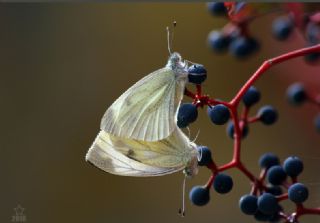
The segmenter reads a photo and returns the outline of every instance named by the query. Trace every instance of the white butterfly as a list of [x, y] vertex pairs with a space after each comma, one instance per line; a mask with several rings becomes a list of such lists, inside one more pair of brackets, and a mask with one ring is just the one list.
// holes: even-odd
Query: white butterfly
[[138, 82], [130, 88], [116, 100], [106, 112], [101, 122], [101, 130], [88, 152], [86, 156], [86, 160], [103, 170], [110, 173], [118, 175], [146, 177], [147, 176], [158, 176], [172, 173], [184, 169], [186, 175], [191, 176], [197, 174], [197, 158], [198, 154], [195, 143], [191, 142], [187, 136], [177, 127], [177, 111], [183, 96], [184, 90], [188, 79], [187, 64], [178, 53], [172, 53], [165, 67], [150, 74]]

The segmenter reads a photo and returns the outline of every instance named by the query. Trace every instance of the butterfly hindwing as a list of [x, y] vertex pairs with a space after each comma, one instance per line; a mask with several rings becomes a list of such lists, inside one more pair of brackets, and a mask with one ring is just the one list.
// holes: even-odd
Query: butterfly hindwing
[[185, 149], [183, 144], [188, 142], [180, 140], [184, 140], [179, 134], [175, 132], [167, 139], [157, 142], [148, 142], [129, 139], [125, 139], [110, 135], [102, 130], [98, 135], [86, 156], [86, 160], [90, 162], [99, 168], [107, 172], [118, 175], [129, 176], [137, 176], [141, 177], [154, 176], [158, 176], [173, 173], [182, 170], [186, 165], [188, 160], [191, 159], [191, 152], [189, 155], [184, 153]]

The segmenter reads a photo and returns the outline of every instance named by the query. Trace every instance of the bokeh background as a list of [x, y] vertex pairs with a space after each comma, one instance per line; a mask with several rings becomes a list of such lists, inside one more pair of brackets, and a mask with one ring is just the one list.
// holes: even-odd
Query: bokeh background
[[[150, 222], [156, 223], [169, 222], [221, 222], [256, 222], [250, 217], [242, 215], [238, 207], [239, 196], [250, 191], [248, 180], [238, 171], [228, 171], [234, 179], [234, 189], [230, 194], [221, 196], [212, 191], [210, 204], [201, 208], [192, 206], [188, 199], [186, 218], [179, 217], [177, 211], [181, 204], [182, 173], [155, 178], [135, 178], [115, 176], [102, 172], [85, 162], [84, 156], [99, 130], [100, 119], [108, 106], [130, 86], [148, 73], [164, 66], [168, 57], [165, 27], [171, 24], [175, 19], [178, 23], [174, 38], [174, 50], [180, 52], [184, 58], [204, 64], [208, 71], [208, 78], [204, 85], [205, 92], [216, 98], [229, 100], [264, 59], [304, 46], [300, 39], [294, 37], [285, 42], [278, 42], [272, 38], [271, 27], [272, 15], [261, 18], [252, 24], [252, 32], [263, 44], [259, 53], [244, 61], [239, 61], [228, 55], [217, 55], [212, 53], [206, 44], [207, 34], [213, 29], [220, 29], [227, 21], [222, 18], [213, 18], [209, 14], [204, 3], [148, 3], [70, 4], [0, 4], [0, 87], [1, 97], [0, 170], [0, 222], [10, 222], [18, 203], [23, 207], [28, 222], [93, 222], [97, 223]], [[278, 108], [280, 115], [279, 122], [270, 128], [258, 123], [251, 127], [250, 135], [243, 143], [243, 158], [249, 169], [256, 173], [260, 172], [257, 162], [260, 155], [267, 151], [276, 152], [282, 159], [293, 154], [301, 156], [305, 161], [305, 171], [301, 180], [310, 186], [311, 197], [306, 205], [320, 206], [320, 135], [314, 131], [312, 122], [318, 108], [306, 104], [301, 108], [293, 108], [288, 105], [284, 96], [287, 85], [296, 80], [302, 81], [313, 89], [319, 91], [319, 67], [308, 66], [299, 58], [270, 69], [256, 85], [262, 92], [262, 100], [252, 114], [263, 104], [272, 104]], [[221, 164], [231, 160], [232, 141], [226, 136], [225, 127], [211, 125], [205, 111], [200, 112], [199, 119], [191, 128], [191, 134], [194, 138], [200, 129], [197, 143], [207, 145], [211, 148], [216, 161]], [[203, 167], [195, 178], [187, 182], [187, 188], [206, 183], [210, 172]], [[304, 223], [320, 223], [320, 217], [310, 216], [302, 218]]]

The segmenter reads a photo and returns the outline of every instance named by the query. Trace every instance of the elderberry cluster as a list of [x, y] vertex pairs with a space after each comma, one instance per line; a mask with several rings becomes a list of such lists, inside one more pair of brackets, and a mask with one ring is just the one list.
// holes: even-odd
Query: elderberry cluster
[[[208, 11], [215, 17], [224, 17], [228, 19], [228, 22], [220, 31], [216, 30], [211, 31], [208, 36], [208, 46], [216, 53], [222, 53], [227, 51], [236, 58], [245, 58], [251, 55], [260, 48], [260, 44], [255, 37], [252, 36], [249, 25], [258, 18], [268, 14], [274, 14], [274, 11], [266, 12], [262, 7], [260, 8], [253, 4], [245, 2], [211, 2], [207, 4]], [[282, 3], [278, 5], [277, 15], [280, 11], [282, 15], [275, 18], [270, 28], [274, 37], [280, 41], [290, 40], [290, 37], [294, 35], [300, 35], [304, 40], [306, 46], [312, 46], [320, 43], [320, 13], [307, 12], [303, 4], [303, 3]], [[305, 61], [311, 64], [314, 64], [320, 60], [320, 53], [315, 53], [311, 53], [305, 56]]]
[[[260, 185], [251, 193], [242, 196], [239, 201], [239, 206], [242, 212], [247, 215], [253, 215], [256, 220], [261, 221], [278, 222], [284, 214], [283, 208], [280, 204], [281, 200], [288, 198], [297, 205], [301, 204], [307, 200], [309, 194], [308, 189], [304, 184], [297, 182], [297, 178], [303, 170], [303, 162], [298, 157], [292, 156], [287, 158], [281, 166], [278, 157], [270, 152], [262, 155], [259, 161], [259, 164], [265, 174], [259, 180]], [[265, 177], [268, 183], [266, 186], [260, 186], [264, 183]], [[286, 180], [289, 176], [291, 179], [291, 184]], [[288, 193], [283, 192], [287, 187]]]
[[[214, 30], [209, 33], [208, 40], [208, 44], [213, 51], [217, 53], [222, 53], [228, 50], [230, 54], [238, 58], [244, 58], [252, 54], [258, 50], [260, 45], [258, 41], [250, 35], [248, 25], [248, 17], [240, 17], [233, 20], [220, 31]], [[209, 12], [214, 16], [228, 16], [228, 10], [224, 2], [211, 2], [207, 4]], [[234, 8], [235, 14], [241, 11], [246, 7], [246, 3], [242, 2], [236, 2]]]
[[[298, 83], [294, 83], [288, 87], [287, 92], [287, 98], [289, 103], [294, 106], [300, 106], [305, 103], [308, 102], [314, 103], [317, 105], [319, 105], [318, 98], [313, 98], [313, 96], [308, 94], [303, 84], [296, 82]], [[314, 119], [314, 124], [315, 128], [319, 133], [320, 131], [320, 112]]]

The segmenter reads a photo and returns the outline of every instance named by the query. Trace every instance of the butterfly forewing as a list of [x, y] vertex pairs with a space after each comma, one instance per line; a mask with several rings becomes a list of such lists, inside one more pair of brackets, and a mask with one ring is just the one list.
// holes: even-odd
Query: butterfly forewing
[[148, 141], [157, 141], [162, 139], [168, 137], [176, 126], [176, 112], [182, 98], [182, 94], [184, 86], [179, 85], [175, 80], [175, 75], [172, 69], [168, 68], [163, 68], [150, 74], [138, 82], [130, 88], [116, 100], [106, 112], [101, 122], [101, 129], [110, 134], [118, 137]]

